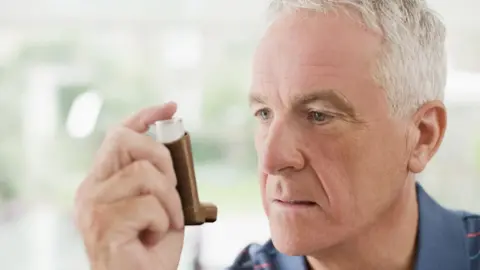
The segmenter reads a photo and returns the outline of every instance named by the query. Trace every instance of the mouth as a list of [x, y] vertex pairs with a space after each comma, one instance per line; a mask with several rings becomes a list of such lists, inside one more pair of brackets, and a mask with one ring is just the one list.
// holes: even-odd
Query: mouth
[[317, 203], [310, 201], [292, 200], [274, 200], [274, 203], [279, 204], [284, 206], [295, 207], [312, 207], [317, 205]]

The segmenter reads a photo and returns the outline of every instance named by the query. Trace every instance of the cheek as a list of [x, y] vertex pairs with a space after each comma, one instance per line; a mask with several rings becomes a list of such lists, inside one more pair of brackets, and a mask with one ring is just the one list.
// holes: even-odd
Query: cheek
[[355, 202], [352, 193], [354, 186], [352, 182], [354, 180], [351, 176], [353, 172], [352, 168], [355, 167], [354, 150], [356, 146], [347, 140], [338, 137], [321, 140], [322, 142], [310, 147], [311, 165], [321, 184], [324, 191], [327, 202], [324, 203], [328, 205], [332, 215], [337, 216], [340, 220], [342, 216], [349, 216], [353, 210]]
[[261, 150], [264, 142], [268, 133], [268, 127], [266, 127], [263, 125], [259, 123], [256, 123], [257, 126], [255, 127], [254, 136], [254, 144], [258, 154], [259, 152], [259, 150]]
[[[312, 163], [320, 177], [324, 176], [326, 179], [343, 175], [347, 173], [352, 166], [353, 157], [357, 151], [361, 142], [352, 136], [335, 134], [337, 135], [316, 134], [314, 138], [306, 138], [307, 141], [315, 141], [316, 143], [308, 146], [310, 159], [311, 159]], [[345, 179], [335, 179], [340, 180], [343, 184]]]
[[368, 192], [377, 192], [375, 183], [379, 179], [375, 167], [378, 165], [370, 166], [376, 162], [374, 160], [377, 154], [371, 152], [377, 143], [372, 136], [372, 131], [366, 128], [358, 129], [354, 130], [353, 128], [344, 129], [338, 128], [337, 132], [319, 134], [315, 134], [316, 138], [306, 138], [306, 140], [315, 143], [309, 147], [309, 154], [312, 166], [324, 190], [329, 208], [330, 213], [339, 223], [352, 222], [352, 217], [360, 221], [364, 211], [368, 212], [370, 200], [366, 200], [365, 196], [369, 198]]
[[318, 143], [311, 148], [312, 166], [321, 182], [329, 201], [332, 214], [343, 221], [347, 216], [354, 217], [358, 220], [364, 220], [369, 219], [381, 209], [387, 206], [394, 193], [398, 191], [398, 186], [402, 185], [404, 174], [398, 174], [402, 156], [401, 145], [401, 138], [394, 136], [393, 132], [383, 129], [368, 129], [349, 132], [349, 134], [335, 137], [322, 137], [322, 143]]

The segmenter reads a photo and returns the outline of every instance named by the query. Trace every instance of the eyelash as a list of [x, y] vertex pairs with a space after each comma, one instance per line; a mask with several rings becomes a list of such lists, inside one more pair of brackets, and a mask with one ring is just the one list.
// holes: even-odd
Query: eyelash
[[[320, 111], [308, 111], [308, 119], [312, 121], [317, 123], [321, 122], [321, 124], [325, 124], [326, 123], [333, 118], [334, 118], [334, 114], [333, 116], [332, 114]], [[326, 119], [321, 121], [311, 120], [311, 118], [313, 118], [312, 114], [317, 114], [317, 113], [321, 115], [321, 116]]]
[[[259, 118], [260, 113], [268, 111], [266, 112], [270, 112], [268, 109], [264, 108], [257, 110], [254, 114], [254, 116]], [[263, 121], [265, 121], [264, 119]]]
[[[310, 110], [309, 110], [305, 113], [307, 113], [307, 119], [310, 121], [320, 125], [328, 123], [328, 121], [334, 118], [336, 116], [332, 114], [320, 111]], [[260, 118], [261, 118], [260, 115], [262, 112], [266, 112], [270, 113], [271, 112], [270, 110], [266, 108], [262, 108], [262, 109], [257, 110], [254, 115], [255, 117]], [[313, 120], [311, 119], [315, 117], [311, 114], [317, 114], [317, 113], [327, 119], [320, 121]], [[260, 119], [263, 121], [267, 121], [269, 119]]]

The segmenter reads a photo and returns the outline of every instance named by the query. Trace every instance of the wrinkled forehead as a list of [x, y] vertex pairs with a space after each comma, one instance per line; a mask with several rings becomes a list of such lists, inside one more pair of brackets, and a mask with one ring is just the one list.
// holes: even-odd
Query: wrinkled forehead
[[[372, 75], [382, 48], [382, 40], [381, 36], [367, 29], [359, 21], [357, 17], [337, 12], [325, 13], [316, 13], [305, 11], [299, 11], [294, 13], [286, 13], [277, 17], [267, 30], [258, 47], [254, 58], [252, 84], [252, 92], [264, 91], [266, 84], [270, 89], [279, 87], [308, 90], [316, 87], [352, 89], [361, 84], [374, 83]], [[327, 85], [320, 85], [326, 80], [331, 80]], [[341, 93], [348, 98], [352, 96], [348, 93]]]
[[325, 13], [302, 10], [281, 14], [274, 20], [259, 43], [255, 56], [254, 67], [259, 71], [265, 71], [275, 66], [281, 66], [326, 64], [350, 66], [362, 65], [375, 59], [379, 56], [382, 41], [381, 36], [366, 28], [361, 22], [360, 17], [353, 14], [333, 11]]

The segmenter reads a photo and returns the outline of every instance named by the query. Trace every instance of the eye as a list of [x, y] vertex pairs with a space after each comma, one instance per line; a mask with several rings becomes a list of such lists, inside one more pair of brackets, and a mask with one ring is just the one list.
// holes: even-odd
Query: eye
[[261, 109], [255, 112], [255, 116], [259, 118], [263, 121], [267, 121], [271, 116], [271, 114], [270, 110], [269, 110], [265, 108]]
[[316, 111], [312, 111], [308, 112], [308, 119], [316, 123], [322, 124], [332, 119], [333, 117], [333, 116], [322, 112]]

